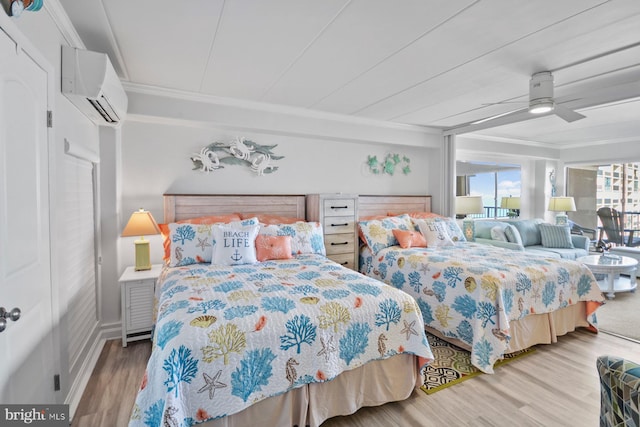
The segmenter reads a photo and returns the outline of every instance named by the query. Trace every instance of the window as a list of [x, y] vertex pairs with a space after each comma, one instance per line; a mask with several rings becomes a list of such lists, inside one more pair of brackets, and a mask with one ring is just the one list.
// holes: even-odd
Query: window
[[484, 214], [472, 215], [474, 217], [487, 217], [492, 218], [507, 217], [509, 213], [509, 209], [500, 208], [502, 197], [520, 197], [521, 185], [521, 173], [519, 165], [472, 162], [457, 162], [458, 186], [457, 191], [457, 195], [465, 195], [482, 196], [484, 208]]

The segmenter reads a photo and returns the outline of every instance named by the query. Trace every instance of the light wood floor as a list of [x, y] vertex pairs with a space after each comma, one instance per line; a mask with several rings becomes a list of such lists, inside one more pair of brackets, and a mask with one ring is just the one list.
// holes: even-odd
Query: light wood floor
[[[322, 427], [477, 426], [566, 426], [597, 427], [600, 402], [596, 357], [605, 353], [640, 361], [640, 344], [603, 333], [595, 334], [581, 330], [562, 337], [554, 345], [539, 345], [534, 353], [497, 368], [494, 375], [481, 375], [429, 396], [418, 389], [406, 400], [371, 408], [363, 408], [353, 415], [333, 418], [324, 423]], [[150, 351], [150, 343], [146, 341], [132, 343], [126, 348], [122, 348], [120, 340], [107, 341], [73, 420], [72, 427], [117, 427], [126, 425]]]

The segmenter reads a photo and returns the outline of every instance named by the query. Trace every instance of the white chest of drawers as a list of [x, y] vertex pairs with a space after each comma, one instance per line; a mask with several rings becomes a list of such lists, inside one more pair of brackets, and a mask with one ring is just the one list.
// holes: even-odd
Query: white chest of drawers
[[313, 194], [306, 197], [306, 204], [307, 220], [320, 222], [323, 226], [325, 247], [328, 257], [338, 263], [354, 270], [358, 270], [357, 208], [358, 196], [349, 194]]

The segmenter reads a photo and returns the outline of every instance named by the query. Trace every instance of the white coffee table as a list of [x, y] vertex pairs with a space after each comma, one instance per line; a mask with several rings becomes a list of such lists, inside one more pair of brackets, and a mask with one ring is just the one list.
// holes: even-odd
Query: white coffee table
[[[599, 286], [603, 292], [606, 292], [606, 296], [611, 299], [615, 297], [615, 292], [630, 292], [635, 291], [637, 287], [636, 280], [636, 274], [638, 263], [636, 259], [624, 256], [615, 256], [589, 255], [577, 259], [577, 261], [584, 264], [595, 274], [607, 274], [607, 279], [598, 281]], [[629, 278], [619, 276], [624, 273], [629, 273]]]

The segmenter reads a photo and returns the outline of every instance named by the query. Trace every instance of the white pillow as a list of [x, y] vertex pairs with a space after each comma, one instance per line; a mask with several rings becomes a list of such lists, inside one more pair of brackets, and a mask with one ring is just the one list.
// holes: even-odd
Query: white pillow
[[442, 221], [418, 219], [413, 219], [413, 221], [418, 227], [427, 242], [427, 247], [451, 246], [455, 245], [448, 233], [446, 224]]
[[213, 251], [212, 264], [225, 265], [251, 264], [257, 262], [256, 253], [255, 240], [261, 226], [255, 225], [241, 227], [224, 225], [217, 225], [213, 227]]
[[502, 226], [498, 225], [493, 227], [490, 231], [492, 240], [507, 242], [508, 241], [505, 233], [505, 229]]

